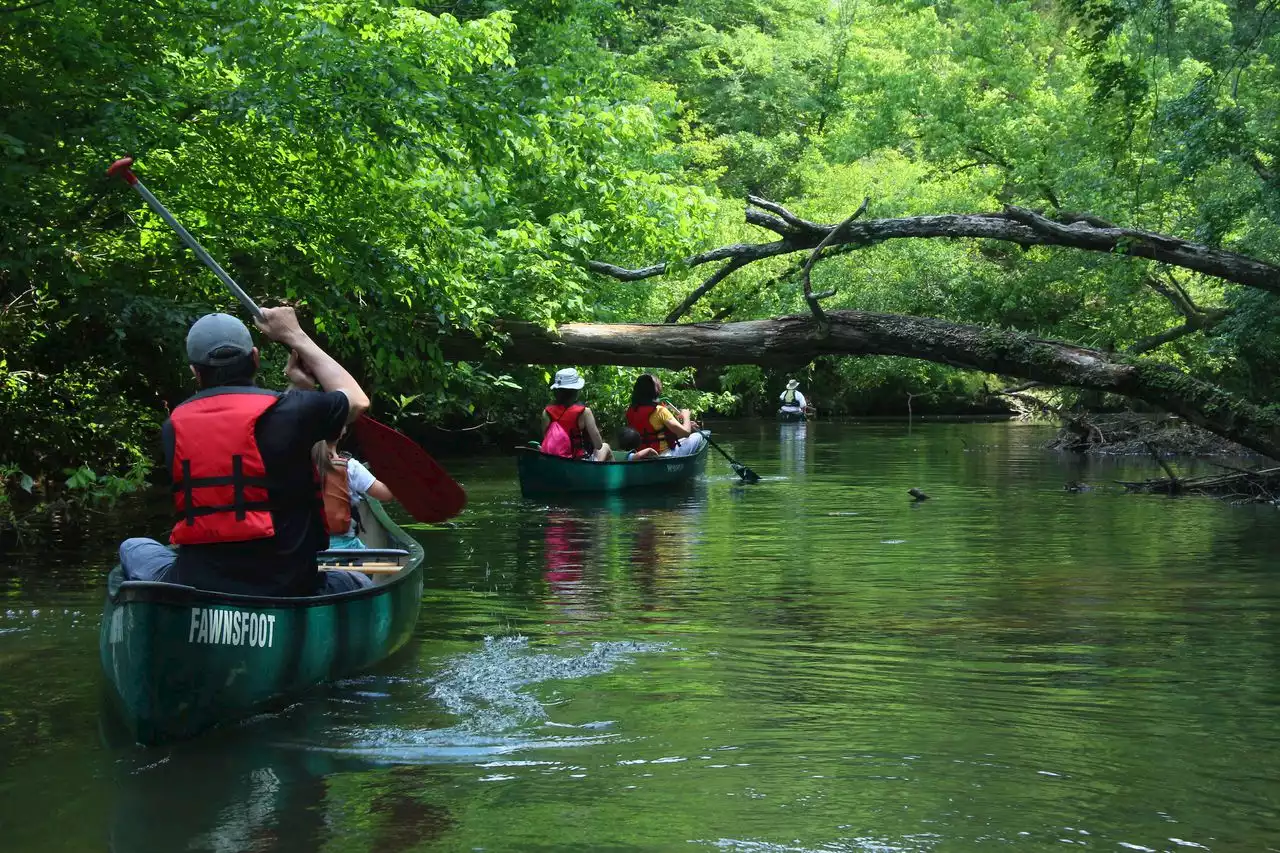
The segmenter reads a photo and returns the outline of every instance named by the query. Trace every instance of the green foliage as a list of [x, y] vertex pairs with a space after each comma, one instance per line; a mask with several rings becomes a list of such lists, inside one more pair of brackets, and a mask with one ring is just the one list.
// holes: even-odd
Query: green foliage
[[[124, 477], [145, 456], [165, 408], [189, 393], [181, 340], [192, 318], [233, 301], [138, 198], [101, 175], [116, 156], [138, 154], [138, 173], [257, 299], [299, 303], [325, 343], [369, 385], [392, 416], [451, 428], [526, 425], [545, 397], [541, 370], [445, 363], [436, 338], [450, 332], [485, 334], [499, 316], [541, 323], [659, 320], [711, 271], [705, 266], [635, 283], [589, 275], [586, 259], [641, 266], [730, 242], [759, 241], [763, 233], [742, 223], [743, 194], [762, 193], [817, 221], [839, 221], [870, 195], [869, 217], [983, 211], [1011, 203], [1055, 211], [1081, 211], [1270, 259], [1280, 257], [1279, 21], [1268, 6], [1222, 0], [902, 3], [895, 0], [677, 0], [643, 5], [586, 0], [464, 0], [444, 8], [394, 0], [159, 1], [128, 10], [71, 0], [5, 14], [0, 50], [0, 384], [4, 463], [42, 483], [68, 467]], [[899, 241], [832, 256], [813, 271], [815, 289], [837, 288], [829, 307], [923, 314], [1121, 349], [1183, 321], [1149, 281], [1166, 271], [1128, 257], [970, 242]], [[1260, 398], [1277, 395], [1275, 298], [1179, 273], [1179, 283], [1198, 305], [1232, 310], [1213, 334], [1184, 337], [1160, 349], [1161, 359]], [[898, 360], [860, 359], [813, 370], [814, 396], [854, 412], [873, 399], [979, 397], [983, 379]], [[733, 320], [806, 310], [791, 258], [741, 269], [695, 307], [691, 320], [730, 310]], [[781, 372], [726, 372], [720, 396], [681, 399], [698, 410], [769, 412]], [[617, 413], [633, 371], [591, 370], [595, 405]], [[264, 348], [268, 377], [276, 379], [283, 354]]]

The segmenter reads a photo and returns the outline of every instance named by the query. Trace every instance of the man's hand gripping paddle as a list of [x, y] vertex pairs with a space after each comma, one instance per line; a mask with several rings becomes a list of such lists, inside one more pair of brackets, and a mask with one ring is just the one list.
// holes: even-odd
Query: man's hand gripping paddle
[[[458, 515], [466, 505], [466, 493], [429, 454], [405, 435], [364, 415], [353, 426], [362, 451], [377, 473], [378, 478], [387, 484], [399, 502], [415, 520], [427, 523], [440, 522]], [[262, 319], [262, 311], [254, 302], [142, 183], [131, 170], [134, 158], [122, 158], [111, 165], [107, 172], [129, 184], [218, 278], [256, 319]]]

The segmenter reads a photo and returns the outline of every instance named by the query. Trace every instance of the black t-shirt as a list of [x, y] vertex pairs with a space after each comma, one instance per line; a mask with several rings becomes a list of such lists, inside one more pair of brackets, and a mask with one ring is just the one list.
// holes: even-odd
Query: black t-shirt
[[[271, 510], [276, 535], [267, 539], [180, 547], [171, 581], [213, 591], [268, 596], [309, 595], [317, 593], [316, 553], [328, 547], [328, 538], [319, 500], [299, 500], [300, 495], [315, 493], [312, 448], [317, 441], [336, 439], [345, 425], [350, 401], [343, 392], [288, 391], [258, 419], [255, 434], [268, 479], [279, 487], [269, 489], [270, 500], [290, 508]], [[166, 421], [162, 428], [167, 470], [172, 471], [174, 442], [171, 423]]]

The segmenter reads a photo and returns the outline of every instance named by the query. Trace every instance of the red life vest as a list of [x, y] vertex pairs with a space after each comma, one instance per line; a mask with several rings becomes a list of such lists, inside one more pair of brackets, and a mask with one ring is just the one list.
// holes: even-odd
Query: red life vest
[[250, 386], [224, 386], [200, 392], [174, 409], [169, 420], [172, 431], [171, 476], [174, 504], [178, 519], [171, 532], [171, 543], [189, 545], [235, 542], [269, 538], [275, 534], [265, 466], [255, 435], [257, 420], [279, 400], [278, 393]]
[[545, 407], [544, 411], [548, 415], [552, 422], [559, 423], [569, 436], [571, 445], [571, 457], [577, 459], [587, 455], [586, 438], [583, 431], [578, 425], [578, 419], [587, 407], [581, 404], [575, 404], [568, 406], [562, 406], [553, 404]]
[[640, 434], [640, 447], [636, 449], [651, 448], [659, 452], [663, 449], [661, 445], [665, 442], [668, 449], [675, 446], [678, 438], [664, 426], [655, 430], [651, 424], [650, 417], [659, 406], [653, 404], [629, 407], [626, 411], [625, 418], [628, 424]]

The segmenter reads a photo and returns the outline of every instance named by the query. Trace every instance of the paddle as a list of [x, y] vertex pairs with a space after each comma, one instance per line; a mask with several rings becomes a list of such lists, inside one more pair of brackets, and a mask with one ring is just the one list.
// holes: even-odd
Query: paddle
[[[406, 436], [364, 415], [354, 423], [354, 429], [365, 457], [377, 471], [378, 478], [388, 486], [401, 504], [415, 520], [426, 523], [440, 522], [458, 515], [466, 505], [466, 493], [429, 454]], [[106, 170], [109, 176], [119, 177], [132, 187], [236, 297], [255, 319], [262, 319], [262, 311], [253, 301], [141, 182], [131, 170], [134, 159], [127, 157], [116, 161]]]
[[[698, 430], [706, 442], [725, 458], [730, 464], [733, 471], [740, 476], [744, 482], [755, 483], [759, 482], [761, 478], [757, 473], [734, 459], [715, 442], [710, 437], [709, 430]], [[663, 397], [660, 402], [675, 406], [673, 402]]]
[[740, 476], [744, 482], [755, 483], [760, 481], [760, 476], [755, 472], [749, 468], [733, 459], [732, 457], [710, 438], [708, 430], [699, 430], [708, 444], [728, 460], [734, 472]]

